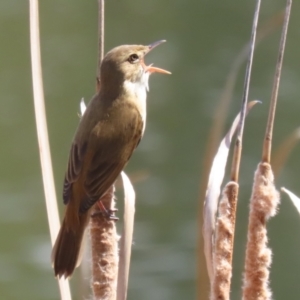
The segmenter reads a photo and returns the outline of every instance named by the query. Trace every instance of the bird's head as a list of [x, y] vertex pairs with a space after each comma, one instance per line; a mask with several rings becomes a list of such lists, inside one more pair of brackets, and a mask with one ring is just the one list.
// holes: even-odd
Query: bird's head
[[127, 81], [134, 83], [145, 85], [146, 88], [148, 88], [148, 83], [149, 75], [156, 72], [166, 74], [171, 74], [167, 71], [153, 66], [152, 64], [147, 66], [144, 61], [145, 56], [154, 48], [164, 42], [166, 40], [161, 40], [146, 46], [140, 45], [124, 45], [114, 48], [106, 54], [101, 64], [100, 81], [102, 85], [113, 85]]

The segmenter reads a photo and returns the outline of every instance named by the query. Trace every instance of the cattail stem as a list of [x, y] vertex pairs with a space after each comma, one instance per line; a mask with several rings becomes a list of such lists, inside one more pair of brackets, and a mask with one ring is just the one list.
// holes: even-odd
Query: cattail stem
[[[102, 215], [101, 209], [96, 205], [94, 205], [90, 222], [90, 230], [92, 254], [92, 288], [95, 300], [115, 300], [116, 296], [118, 272], [118, 239], [115, 222], [116, 221], [107, 219], [107, 217]], [[100, 86], [100, 68], [104, 53], [104, 0], [98, 0], [98, 33], [99, 37], [98, 50], [97, 81], [96, 91], [99, 92]], [[107, 210], [113, 210], [115, 207], [114, 195], [115, 189], [113, 184], [103, 197], [99, 199]]]
[[99, 35], [98, 44], [98, 55], [97, 74], [97, 79], [96, 90], [99, 91], [100, 87], [100, 68], [102, 60], [104, 56], [104, 21], [105, 11], [104, 7], [105, 3], [105, 0], [98, 0], [98, 37]]
[[292, 3], [292, 0], [287, 0], [285, 16], [282, 32], [280, 43], [278, 56], [276, 68], [273, 85], [271, 97], [270, 109], [267, 124], [264, 143], [263, 147], [262, 160], [264, 162], [270, 163], [271, 157], [272, 138], [276, 107], [277, 103], [278, 95], [282, 66], [284, 54], [286, 39], [289, 21]]
[[211, 300], [228, 300], [229, 298], [232, 272], [232, 261], [234, 238], [236, 211], [238, 192], [238, 179], [240, 164], [242, 149], [242, 141], [244, 125], [247, 112], [248, 98], [251, 73], [256, 36], [261, 0], [257, 0], [254, 15], [250, 41], [249, 45], [250, 49], [246, 70], [243, 95], [242, 100], [242, 105], [238, 127], [237, 137], [235, 144], [231, 172], [231, 182], [225, 187], [220, 204], [219, 213], [219, 217], [217, 221], [216, 228], [214, 256], [213, 264], [214, 268], [213, 281], [211, 288]]
[[98, 50], [99, 48], [98, 57], [98, 75], [101, 75], [99, 74], [101, 62], [104, 56], [104, 14], [105, 10], [104, 7], [105, 1], [103, 0], [98, 0], [98, 21], [99, 23], [98, 27], [99, 33], [98, 31], [99, 37], [99, 41]]
[[242, 103], [239, 122], [237, 136], [235, 143], [232, 165], [231, 172], [231, 182], [228, 183], [224, 190], [219, 209], [219, 217], [216, 225], [215, 244], [213, 264], [214, 269], [213, 280], [211, 287], [211, 300], [229, 300], [230, 289], [232, 273], [232, 262], [234, 238], [236, 211], [238, 192], [238, 181], [240, 164], [242, 149], [242, 141], [244, 125], [247, 112], [248, 98], [251, 74], [253, 58], [256, 36], [261, 0], [257, 0], [254, 15], [249, 48], [250, 48], [246, 70]]
[[238, 182], [240, 164], [242, 148], [242, 140], [246, 113], [248, 98], [250, 82], [252, 66], [255, 44], [257, 28], [259, 14], [260, 8], [261, 0], [257, 0], [256, 5], [253, 22], [250, 43], [250, 49], [246, 71], [244, 84], [244, 88], [242, 100], [241, 115], [234, 151], [232, 164], [231, 175], [231, 180], [237, 182]]

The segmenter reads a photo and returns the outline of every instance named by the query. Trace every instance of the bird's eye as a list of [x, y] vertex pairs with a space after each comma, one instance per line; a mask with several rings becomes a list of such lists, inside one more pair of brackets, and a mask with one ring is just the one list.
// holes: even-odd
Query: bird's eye
[[138, 62], [139, 58], [140, 57], [136, 54], [131, 54], [128, 59], [128, 60], [130, 63], [134, 63]]

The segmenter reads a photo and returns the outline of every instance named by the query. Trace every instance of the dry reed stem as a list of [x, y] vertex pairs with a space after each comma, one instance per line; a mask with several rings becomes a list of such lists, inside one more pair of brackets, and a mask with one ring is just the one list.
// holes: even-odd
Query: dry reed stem
[[43, 87], [40, 48], [39, 31], [38, 8], [38, 0], [30, 0], [30, 27], [31, 49], [32, 72], [34, 103], [36, 121], [36, 125], [38, 138], [40, 157], [42, 172], [45, 196], [52, 245], [53, 245], [60, 227], [59, 217], [54, 182], [50, 149], [47, 125]]
[[[95, 205], [93, 211], [90, 221], [91, 248], [92, 252], [92, 287], [95, 300], [115, 300], [116, 298], [117, 277], [118, 269], [118, 249], [117, 245], [118, 239], [115, 222], [102, 215], [100, 210], [97, 205]], [[112, 186], [104, 196], [100, 199], [106, 208], [114, 209], [115, 202], [114, 199], [114, 187]]]
[[247, 65], [245, 75], [244, 87], [243, 92], [241, 110], [241, 116], [237, 133], [234, 150], [232, 163], [231, 174], [231, 180], [237, 182], [238, 182], [240, 164], [242, 149], [242, 141], [246, 114], [248, 98], [250, 84], [251, 74], [255, 44], [257, 28], [259, 14], [261, 2], [261, 0], [256, 0], [256, 4], [253, 21], [249, 48], [250, 48]]
[[97, 93], [100, 89], [100, 69], [102, 60], [104, 56], [104, 26], [105, 0], [98, 0], [98, 37], [99, 35], [98, 44], [98, 57], [97, 72], [96, 83], [96, 87]]
[[[49, 226], [52, 246], [54, 244], [60, 227], [59, 216], [56, 197], [51, 158], [47, 126], [44, 96], [42, 74], [40, 47], [39, 21], [38, 0], [29, 0], [30, 16], [30, 40], [31, 52], [32, 74], [34, 101], [36, 124], [39, 148], [41, 166], [47, 212]], [[68, 281], [63, 279], [58, 279], [61, 298], [63, 300], [71, 300], [71, 295]]]
[[[101, 215], [101, 211], [97, 205], [94, 205], [92, 215], [90, 222], [91, 249], [92, 251], [92, 288], [95, 300], [116, 300], [116, 294], [118, 270], [118, 238], [116, 228], [115, 221], [109, 220], [105, 217]], [[104, 0], [98, 0], [98, 55], [97, 74], [96, 91], [99, 92], [100, 86], [100, 70], [101, 64], [104, 54]], [[100, 200], [107, 210], [115, 208], [114, 193], [115, 189], [113, 184]]]
[[269, 285], [269, 270], [271, 263], [272, 250], [267, 247], [267, 232], [266, 223], [268, 219], [276, 214], [278, 205], [280, 201], [279, 194], [276, 189], [273, 182], [274, 178], [270, 164], [266, 163], [260, 163], [255, 173], [252, 193], [250, 201], [250, 207], [247, 242], [246, 250], [245, 267], [243, 287], [243, 300], [264, 300], [271, 299], [272, 295]]
[[211, 300], [229, 300], [232, 272], [232, 265], [233, 247], [236, 212], [237, 196], [239, 187], [236, 182], [228, 182], [223, 191], [219, 206], [219, 214], [216, 225], [214, 256], [214, 278], [211, 290]]
[[117, 290], [117, 300], [126, 300], [127, 296], [128, 285], [131, 254], [133, 235], [134, 225], [135, 203], [135, 192], [131, 183], [126, 173], [122, 171], [121, 175], [123, 183], [124, 193], [124, 219], [123, 230], [120, 242], [119, 261], [118, 279]]
[[278, 96], [279, 87], [281, 75], [282, 66], [284, 54], [287, 33], [292, 4], [292, 0], [287, 0], [286, 7], [285, 16], [283, 26], [280, 43], [279, 48], [277, 61], [274, 78], [271, 96], [271, 100], [270, 107], [267, 124], [263, 147], [262, 160], [264, 162], [270, 163], [271, 157], [272, 139], [276, 108]]
[[231, 171], [231, 183], [225, 188], [220, 206], [220, 216], [217, 223], [218, 230], [215, 242], [214, 281], [212, 288], [212, 300], [220, 299], [229, 300], [231, 278], [232, 274], [232, 261], [235, 223], [238, 192], [238, 181], [240, 164], [242, 149], [242, 140], [245, 121], [247, 110], [248, 98], [251, 74], [258, 22], [261, 0], [256, 0], [256, 6], [255, 8], [249, 45], [249, 52], [247, 65], [246, 69], [240, 116], [234, 150]]

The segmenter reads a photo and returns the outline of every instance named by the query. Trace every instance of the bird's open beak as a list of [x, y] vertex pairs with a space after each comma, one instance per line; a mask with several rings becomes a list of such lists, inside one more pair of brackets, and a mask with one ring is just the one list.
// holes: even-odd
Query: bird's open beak
[[166, 74], [170, 74], [172, 73], [168, 71], [160, 68], [155, 67], [151, 65], [148, 66], [147, 67], [146, 65], [145, 70], [150, 73], [156, 73], [154, 72], [159, 73]]
[[[168, 71], [160, 68], [155, 67], [151, 64], [152, 65], [146, 66], [143, 62], [143, 66], [146, 72], [153, 73], [159, 73], [166, 74], [170, 74], [172, 73]], [[167, 41], [165, 40], [162, 40], [155, 42], [149, 45], [148, 44], [149, 49], [146, 54], [150, 52], [153, 49], [159, 45]]]

